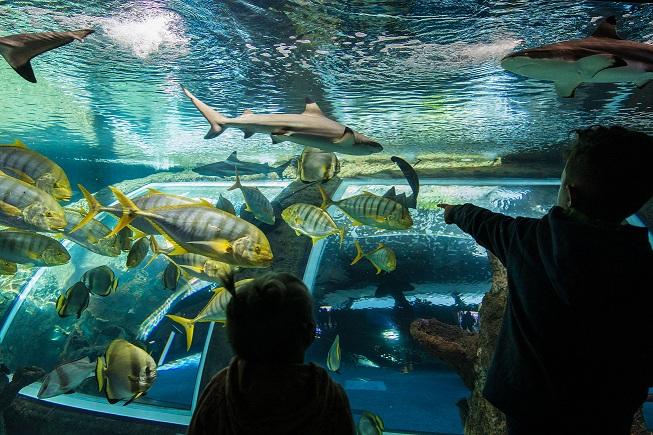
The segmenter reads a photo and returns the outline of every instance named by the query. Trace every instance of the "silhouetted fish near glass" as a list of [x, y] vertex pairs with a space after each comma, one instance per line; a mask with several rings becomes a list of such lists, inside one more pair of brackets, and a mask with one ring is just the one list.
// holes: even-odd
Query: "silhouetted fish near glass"
[[130, 250], [127, 258], [126, 265], [129, 268], [133, 268], [138, 266], [144, 259], [147, 255], [149, 251], [150, 245], [149, 239], [147, 237], [143, 237], [135, 242]]
[[41, 386], [37, 395], [38, 399], [44, 399], [54, 397], [63, 394], [73, 393], [78, 386], [86, 379], [93, 376], [96, 365], [95, 361], [91, 362], [88, 356], [75, 361], [60, 365], [46, 375], [42, 382]]
[[175, 263], [170, 262], [164, 271], [162, 278], [163, 278], [163, 283], [165, 288], [171, 290], [176, 290], [181, 273], [179, 268]]
[[226, 198], [221, 195], [220, 194], [219, 198], [216, 203], [215, 207], [226, 212], [231, 214], [235, 216], [236, 214], [235, 208], [233, 204], [233, 203]]
[[395, 187], [392, 187], [382, 196], [395, 201], [407, 208], [417, 208], [417, 199], [419, 192], [419, 179], [415, 170], [410, 164], [401, 158], [396, 156], [392, 156], [391, 159], [401, 170], [409, 184], [413, 193], [408, 197], [404, 193], [397, 195]]
[[83, 41], [85, 37], [94, 32], [94, 30], [88, 29], [63, 32], [47, 32], [19, 34], [2, 37], [0, 37], [0, 53], [14, 70], [22, 77], [29, 82], [36, 83], [36, 79], [30, 61], [35, 57], [50, 50], [54, 49], [67, 44], [75, 40]]
[[234, 169], [237, 169], [239, 174], [244, 175], [264, 174], [275, 173], [281, 178], [283, 178], [283, 172], [293, 161], [292, 159], [285, 163], [277, 167], [272, 167], [267, 163], [262, 164], [253, 162], [242, 161], [238, 159], [236, 150], [224, 161], [216, 162], [195, 168], [193, 171], [202, 175], [222, 177], [228, 177], [233, 176]]
[[56, 305], [57, 314], [61, 317], [67, 317], [75, 314], [78, 320], [82, 313], [88, 306], [90, 298], [90, 293], [85, 284], [81, 282], [77, 282], [67, 290], [65, 294], [60, 295], [57, 300]]

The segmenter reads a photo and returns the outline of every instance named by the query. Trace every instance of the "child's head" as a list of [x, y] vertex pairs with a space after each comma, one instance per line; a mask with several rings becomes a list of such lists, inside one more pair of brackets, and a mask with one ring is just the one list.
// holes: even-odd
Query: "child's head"
[[[269, 363], [301, 363], [306, 350], [314, 340], [315, 328], [312, 299], [304, 283], [296, 277], [287, 273], [268, 273], [241, 287], [229, 303], [226, 314], [227, 320], [226, 324], [228, 339], [235, 353], [240, 357], [248, 361]], [[233, 277], [225, 279], [225, 287], [234, 295]]]
[[653, 183], [650, 176], [650, 167], [653, 155], [653, 139], [645, 134], [616, 126], [612, 127], [594, 127], [577, 131], [578, 139], [568, 158], [561, 180], [561, 185], [558, 197], [558, 205], [564, 208], [572, 208], [594, 218], [615, 221], [621, 221], [638, 210], [653, 194]]

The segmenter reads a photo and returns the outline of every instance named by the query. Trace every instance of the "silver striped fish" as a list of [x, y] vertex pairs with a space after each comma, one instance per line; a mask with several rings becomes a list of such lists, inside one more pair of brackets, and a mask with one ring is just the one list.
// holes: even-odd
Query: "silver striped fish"
[[29, 264], [36, 266], [54, 266], [68, 263], [71, 257], [67, 250], [56, 240], [41, 234], [26, 231], [16, 230], [4, 230], [0, 232], [0, 258], [12, 263]]
[[246, 206], [246, 210], [254, 214], [256, 219], [264, 223], [271, 225], [275, 223], [275, 217], [274, 210], [269, 200], [260, 191], [257, 187], [245, 186], [241, 184], [238, 174], [236, 177], [236, 181], [228, 190], [240, 189], [243, 195]]
[[352, 221], [353, 226], [366, 225], [386, 229], [407, 229], [413, 226], [413, 222], [408, 209], [398, 202], [390, 199], [367, 192], [337, 201], [333, 201], [320, 185], [318, 186], [323, 200], [321, 208], [326, 209], [329, 205], [334, 205], [341, 209]]
[[368, 253], [363, 252], [359, 243], [355, 240], [354, 244], [358, 253], [351, 263], [353, 265], [363, 258], [367, 258], [375, 268], [378, 275], [381, 271], [390, 272], [394, 271], [396, 268], [396, 254], [391, 248], [387, 247], [382, 243], [379, 243], [377, 247]]
[[72, 195], [72, 191], [70, 183], [63, 169], [51, 160], [39, 153], [29, 149], [24, 143], [19, 140], [15, 140], [14, 144], [6, 144], [0, 145], [0, 168], [7, 169], [9, 174], [39, 188], [59, 200], [69, 200]]
[[[185, 330], [187, 341], [187, 350], [189, 350], [192, 344], [194, 328], [194, 323], [207, 322], [226, 322], [226, 309], [228, 304], [232, 297], [230, 293], [223, 287], [215, 289], [212, 297], [207, 304], [194, 318], [190, 319], [174, 315], [167, 315], [165, 316], [181, 325]], [[244, 286], [255, 280], [251, 278], [238, 281], [235, 285], [237, 293]]]
[[9, 227], [35, 231], [55, 231], [65, 228], [66, 222], [64, 210], [58, 202], [49, 194], [27, 183], [0, 172], [0, 223]]
[[333, 234], [339, 234], [341, 242], [344, 240], [345, 228], [338, 228], [336, 224], [331, 217], [325, 210], [310, 204], [301, 203], [297, 203], [285, 208], [281, 214], [283, 220], [292, 228], [296, 231], [297, 235], [303, 234], [309, 236], [314, 243]]
[[70, 240], [91, 251], [100, 255], [112, 257], [120, 256], [121, 250], [121, 241], [118, 235], [109, 236], [111, 229], [96, 219], [92, 219], [82, 228], [78, 231], [72, 233], [72, 229], [85, 217], [82, 213], [71, 209], [64, 209], [67, 224], [63, 231], [65, 237]]
[[[164, 193], [154, 189], [148, 189], [147, 193], [137, 197], [132, 200], [141, 210], [147, 210], [166, 206], [199, 203], [196, 200], [173, 194]], [[155, 228], [145, 219], [141, 217], [137, 217], [129, 224], [134, 228], [146, 235], [154, 235], [158, 234]], [[118, 217], [122, 216], [122, 209], [119, 207], [106, 207], [103, 209]]]

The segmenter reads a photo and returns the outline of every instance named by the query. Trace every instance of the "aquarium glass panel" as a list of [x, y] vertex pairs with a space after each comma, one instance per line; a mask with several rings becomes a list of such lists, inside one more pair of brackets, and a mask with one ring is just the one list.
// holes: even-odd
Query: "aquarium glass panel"
[[[410, 337], [410, 323], [419, 318], [434, 318], [453, 325], [459, 324], [467, 311], [474, 320], [462, 324], [470, 331], [478, 330], [477, 311], [484, 294], [491, 288], [491, 275], [486, 250], [455, 226], [444, 224], [439, 203], [459, 204], [468, 202], [513, 216], [540, 217], [555, 203], [558, 187], [558, 180], [462, 180], [436, 181], [422, 180], [417, 210], [410, 210], [415, 224], [410, 230], [392, 231], [363, 226], [351, 226], [348, 218], [335, 207], [329, 209], [338, 225], [349, 227], [342, 247], [336, 235], [316, 244], [310, 257], [305, 279], [315, 297], [318, 337], [308, 356], [318, 364], [325, 365], [328, 352], [335, 337], [339, 336], [342, 358], [339, 373], [330, 373], [347, 391], [354, 414], [359, 415], [365, 409], [381, 414], [387, 429], [398, 431], [419, 431], [443, 433], [463, 433], [456, 402], [469, 396], [469, 391], [452, 369], [432, 356]], [[396, 271], [377, 273], [366, 257], [350, 266], [356, 254], [354, 241], [358, 241], [366, 254], [382, 243], [396, 252]], [[366, 191], [382, 195], [391, 187], [386, 180], [342, 183], [334, 198], [346, 198]], [[408, 186], [396, 185], [397, 194], [410, 193]]]
[[[127, 252], [115, 257], [101, 256], [69, 241], [64, 241], [72, 260], [63, 266], [26, 270], [33, 273], [30, 280], [10, 294], [17, 295], [7, 305], [0, 334], [0, 350], [4, 363], [11, 367], [38, 366], [48, 371], [63, 362], [73, 361], [88, 355], [101, 355], [114, 338], [123, 338], [141, 345], [150, 353], [158, 365], [156, 381], [146, 395], [127, 407], [108, 404], [104, 394], [99, 392], [94, 375], [83, 383], [76, 394], [60, 396], [48, 400], [55, 403], [109, 413], [181, 424], [188, 423], [198, 390], [210, 323], [197, 323], [192, 346], [187, 352], [185, 335], [163, 315], [195, 305], [202, 306], [209, 300], [217, 284], [192, 278], [180, 280], [176, 292], [163, 288], [162, 275], [168, 263], [164, 256], [159, 256], [146, 266], [152, 255], [151, 251], [139, 266], [132, 268], [126, 266]], [[85, 271], [105, 264], [113, 270], [119, 281], [116, 292], [104, 297], [91, 295], [88, 307], [78, 320], [75, 315], [63, 318], [58, 317], [55, 305], [58, 296], [81, 278]], [[232, 202], [238, 211], [243, 207], [243, 198], [239, 191], [226, 191], [231, 182], [185, 183], [149, 184], [129, 194], [133, 198], [154, 189], [162, 192], [215, 202], [221, 194]], [[286, 182], [256, 183], [261, 191], [270, 201], [281, 192]], [[22, 393], [35, 398], [41, 384], [37, 382], [25, 388]], [[96, 217], [111, 228], [117, 219], [105, 212]], [[158, 243], [165, 244], [164, 238], [157, 236]]]

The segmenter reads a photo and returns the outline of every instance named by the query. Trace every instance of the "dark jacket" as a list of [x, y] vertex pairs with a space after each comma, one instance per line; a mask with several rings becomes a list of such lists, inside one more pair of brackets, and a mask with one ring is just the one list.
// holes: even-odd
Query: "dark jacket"
[[239, 435], [262, 434], [270, 435], [281, 434], [349, 435], [354, 433], [354, 426], [348, 400], [343, 388], [329, 377], [326, 371], [314, 364], [274, 365], [263, 365], [250, 363], [235, 357], [229, 366], [214, 376], [202, 393], [188, 430], [188, 435]]
[[653, 315], [653, 256], [646, 229], [629, 226], [601, 226], [582, 222], [557, 206], [541, 219], [508, 217], [470, 204], [453, 207], [451, 214], [453, 222], [501, 260], [507, 269], [509, 290], [505, 314], [483, 394], [491, 403], [510, 416], [546, 418], [598, 415], [604, 410], [614, 413], [632, 413], [645, 400], [648, 386], [653, 385], [653, 343], [651, 339]]

